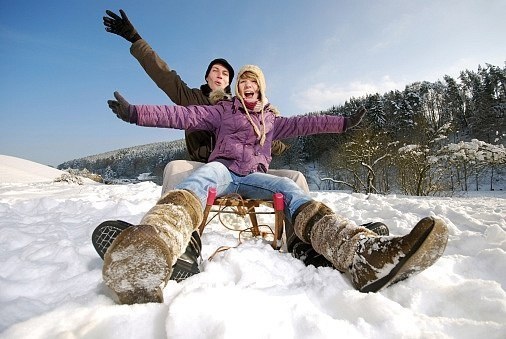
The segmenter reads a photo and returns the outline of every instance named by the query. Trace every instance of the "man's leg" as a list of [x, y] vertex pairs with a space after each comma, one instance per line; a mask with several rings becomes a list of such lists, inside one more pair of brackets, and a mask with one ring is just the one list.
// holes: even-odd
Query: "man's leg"
[[[195, 161], [179, 160], [175, 160], [168, 163], [164, 169], [163, 178], [162, 195], [166, 192], [173, 189], [197, 169], [203, 166], [205, 164]], [[307, 193], [309, 192], [308, 182], [302, 173], [298, 171], [285, 169], [270, 169], [267, 173], [275, 176], [288, 178], [292, 180], [302, 189]]]
[[163, 177], [162, 196], [167, 192], [174, 189], [174, 188], [197, 169], [206, 164], [200, 162], [183, 160], [174, 160], [167, 164], [164, 170]]
[[301, 172], [293, 170], [285, 169], [270, 169], [267, 173], [275, 176], [288, 178], [292, 180], [303, 190], [307, 193], [309, 193], [309, 189], [307, 181], [305, 177]]

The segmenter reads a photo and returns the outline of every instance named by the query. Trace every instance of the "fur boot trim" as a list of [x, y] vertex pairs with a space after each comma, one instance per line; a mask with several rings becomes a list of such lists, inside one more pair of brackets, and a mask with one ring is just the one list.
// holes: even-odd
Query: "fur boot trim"
[[184, 252], [194, 230], [198, 228], [203, 218], [201, 203], [192, 193], [186, 190], [173, 190], [168, 192], [158, 200], [157, 204], [150, 209], [140, 222], [142, 224], [155, 226], [158, 229], [160, 237], [166, 242], [169, 247], [174, 248], [176, 256], [173, 263], [174, 264], [178, 257]]
[[184, 253], [189, 242], [193, 231], [198, 228], [203, 218], [201, 203], [191, 192], [184, 190], [172, 190], [163, 196], [154, 207], [150, 209], [142, 219], [139, 226], [133, 226], [120, 233], [108, 249], [104, 257], [103, 277], [105, 282], [117, 295], [120, 303], [164, 302], [161, 290], [167, 282], [172, 272], [172, 267], [180, 256]]
[[358, 245], [359, 240], [369, 236], [375, 236], [375, 233], [363, 227], [359, 227], [344, 217], [337, 215], [327, 206], [321, 202], [311, 201], [298, 208], [294, 223], [294, 228], [296, 235], [304, 241], [311, 244], [316, 252], [322, 254], [326, 259], [330, 261], [335, 268], [343, 272], [347, 271], [350, 266]]
[[317, 201], [311, 201], [307, 202], [300, 206], [294, 214], [294, 230], [296, 235], [302, 240], [307, 243], [311, 243], [311, 238], [310, 238], [313, 225], [325, 216], [333, 213], [331, 209], [322, 203]]
[[202, 208], [200, 200], [191, 192], [187, 190], [171, 190], [165, 194], [161, 197], [153, 208], [147, 213], [143, 219], [149, 216], [151, 211], [158, 210], [163, 210], [164, 205], [175, 205], [183, 207], [189, 215], [193, 225], [197, 227], [201, 224], [203, 216]]

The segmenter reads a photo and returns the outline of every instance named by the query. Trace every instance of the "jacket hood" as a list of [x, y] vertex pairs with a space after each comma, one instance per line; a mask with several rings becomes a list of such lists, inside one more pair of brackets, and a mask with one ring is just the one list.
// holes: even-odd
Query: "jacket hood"
[[230, 100], [231, 98], [231, 94], [228, 93], [224, 90], [220, 88], [219, 88], [215, 90], [211, 92], [210, 91], [209, 97], [210, 103], [214, 105], [220, 101], [225, 100]]
[[[200, 90], [201, 90], [203, 95], [207, 97], [209, 97], [211, 93], [212, 92], [213, 92], [209, 85], [207, 83], [200, 86]], [[230, 95], [231, 95], [231, 88], [229, 84], [225, 89], [224, 92]]]
[[[259, 144], [262, 146], [264, 145], [266, 138], [266, 134], [265, 115], [264, 110], [268, 103], [266, 95], [266, 82], [263, 73], [259, 67], [254, 65], [244, 65], [240, 70], [237, 77], [235, 88], [235, 93], [241, 102], [243, 106], [248, 120], [251, 124], [259, 140]], [[243, 98], [239, 95], [239, 83], [241, 76], [246, 72], [251, 72], [256, 79], [259, 89], [259, 101], [253, 110], [255, 112], [260, 111], [261, 116], [261, 120], [258, 125], [251, 119], [250, 113], [245, 103]]]
[[246, 72], [251, 72], [255, 75], [259, 89], [259, 98], [263, 106], [267, 105], [268, 101], [266, 94], [266, 83], [264, 75], [262, 71], [258, 66], [254, 65], [244, 65], [239, 71], [236, 82], [235, 87], [235, 95], [239, 97], [239, 81], [242, 75]]

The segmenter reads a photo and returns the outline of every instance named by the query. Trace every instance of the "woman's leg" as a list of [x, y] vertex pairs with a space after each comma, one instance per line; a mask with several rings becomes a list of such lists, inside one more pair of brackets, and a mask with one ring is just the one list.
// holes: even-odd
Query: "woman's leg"
[[182, 189], [190, 191], [198, 197], [203, 207], [205, 206], [209, 188], [216, 188], [218, 197], [234, 192], [232, 173], [222, 164], [218, 162], [211, 162], [200, 167], [175, 187], [178, 189]]
[[102, 273], [104, 281], [115, 294], [121, 304], [145, 303], [150, 302], [163, 302], [163, 295], [162, 290], [172, 273], [173, 267], [178, 258], [184, 253], [193, 231], [198, 228], [202, 220], [202, 209], [196, 196], [190, 192], [183, 190], [173, 190], [166, 193], [144, 216], [138, 225], [131, 226], [120, 233], [109, 247], [105, 254]]
[[410, 233], [402, 237], [381, 237], [364, 227], [360, 227], [342, 216], [338, 215], [323, 203], [312, 200], [309, 196], [289, 179], [280, 178], [260, 173], [255, 173], [244, 177], [232, 175], [234, 181], [237, 185], [237, 193], [248, 198], [266, 199], [278, 192], [283, 193], [285, 200], [285, 209], [294, 221], [294, 230], [298, 237], [313, 246], [315, 250], [331, 262], [334, 267], [341, 271], [349, 273], [354, 287], [363, 292], [374, 292], [422, 271], [430, 266], [443, 254], [448, 238], [448, 229], [442, 220], [431, 218], [424, 218], [416, 225]]
[[417, 224], [409, 234], [401, 237], [381, 237], [366, 228], [357, 226], [346, 218], [335, 213], [323, 203], [315, 201], [311, 201], [299, 207], [294, 216], [294, 229], [297, 236], [305, 242], [311, 244], [315, 251], [323, 255], [337, 269], [350, 275], [354, 287], [362, 292], [374, 292], [422, 271], [430, 266], [443, 254], [448, 238], [448, 229], [442, 220], [434, 218], [424, 218]]
[[310, 196], [293, 181], [285, 177], [280, 177], [263, 173], [253, 173], [243, 177], [232, 174], [231, 175], [235, 186], [236, 192], [245, 198], [271, 200], [274, 193], [282, 193], [284, 197], [285, 207], [285, 211], [288, 215], [287, 216], [289, 219], [294, 214], [298, 207], [307, 202], [312, 200]]

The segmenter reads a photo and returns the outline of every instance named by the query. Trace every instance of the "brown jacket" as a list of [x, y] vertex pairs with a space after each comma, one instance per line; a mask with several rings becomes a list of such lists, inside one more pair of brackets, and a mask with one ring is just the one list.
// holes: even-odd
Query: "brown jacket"
[[[175, 71], [170, 69], [166, 62], [164, 62], [145, 40], [141, 39], [132, 44], [130, 50], [131, 54], [135, 57], [150, 77], [156, 84], [175, 104], [183, 106], [196, 105], [208, 105], [215, 104], [209, 100], [210, 89], [207, 84], [202, 85], [200, 89], [194, 88], [190, 88], [180, 77]], [[215, 137], [211, 132], [205, 131], [197, 131], [189, 132], [185, 131], [185, 139], [188, 152], [191, 160], [206, 163], [215, 145]], [[278, 155], [282, 153], [286, 150], [287, 146], [279, 141], [274, 141], [272, 147], [272, 155]]]

